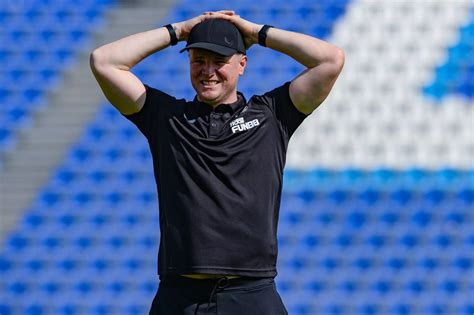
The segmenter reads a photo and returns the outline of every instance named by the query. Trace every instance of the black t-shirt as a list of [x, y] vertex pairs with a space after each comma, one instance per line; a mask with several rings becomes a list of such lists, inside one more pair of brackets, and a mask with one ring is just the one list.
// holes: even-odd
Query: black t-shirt
[[277, 241], [277, 228], [287, 145], [292, 134], [307, 116], [296, 109], [289, 96], [289, 81], [283, 85], [263, 95], [253, 97], [247, 102], [242, 94], [238, 92], [238, 101], [232, 104], [221, 104], [214, 109], [210, 105], [198, 101], [196, 97], [190, 102], [176, 98], [146, 85], [146, 102], [139, 112], [124, 116], [135, 124], [147, 139], [152, 155], [159, 202], [161, 235], [158, 259], [158, 275], [203, 273], [266, 277], [276, 277]]

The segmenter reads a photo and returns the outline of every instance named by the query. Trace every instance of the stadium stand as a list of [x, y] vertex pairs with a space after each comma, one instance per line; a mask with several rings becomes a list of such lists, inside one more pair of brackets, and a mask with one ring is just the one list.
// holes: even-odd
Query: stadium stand
[[2, 2], [0, 6], [0, 23], [2, 27], [0, 33], [0, 62], [2, 66], [0, 77], [0, 162], [7, 151], [11, 151], [17, 145], [19, 132], [29, 130], [34, 122], [34, 116], [37, 111], [45, 110], [47, 92], [60, 84], [62, 72], [71, 67], [79, 47], [86, 45], [92, 30], [100, 26], [103, 21], [103, 13], [111, 4], [113, 0], [84, 1], [80, 3], [69, 1], [31, 1], [15, 4], [11, 1]]
[[[245, 18], [340, 41], [349, 60], [340, 83], [326, 103], [295, 134], [289, 148], [288, 167], [285, 171], [279, 230], [278, 288], [290, 314], [395, 314], [449, 314], [472, 315], [474, 310], [474, 146], [472, 142], [473, 86], [473, 6], [467, 1], [396, 1], [392, 2], [329, 0], [320, 1], [298, 0], [289, 3], [272, 0], [250, 1], [228, 1], [229, 5]], [[156, 253], [159, 240], [157, 201], [151, 158], [145, 138], [108, 103], [104, 103], [35, 199], [0, 251], [0, 314], [146, 314], [157, 286]], [[89, 29], [81, 29], [82, 21], [99, 21], [110, 1], [88, 0], [77, 6], [74, 1], [59, 1], [63, 5], [46, 14], [48, 0], [35, 0], [30, 9], [20, 14], [0, 11], [1, 35], [12, 42], [0, 41], [0, 63], [5, 66], [1, 77], [0, 150], [7, 150], [14, 145], [17, 128], [29, 128], [28, 116], [44, 103], [44, 93], [59, 80], [61, 72], [74, 57], [74, 44], [86, 39]], [[248, 96], [265, 91], [290, 79], [302, 69], [299, 65], [280, 54], [259, 47], [249, 50], [249, 67], [240, 89]], [[187, 57], [177, 47], [167, 49], [148, 58], [133, 70], [144, 82], [181, 97], [193, 98], [192, 87], [177, 87], [171, 82], [188, 80]], [[448, 56], [443, 63], [432, 56], [423, 64], [424, 51], [406, 66], [393, 62], [390, 69], [368, 62], [374, 55], [363, 51], [375, 47], [382, 60], [397, 60], [391, 40], [403, 33], [406, 52], [416, 53], [420, 31], [433, 43], [433, 56], [445, 50]], [[205, 0], [199, 4], [184, 0], [172, 9], [165, 21], [183, 20], [200, 13], [202, 8], [221, 9], [221, 1]], [[416, 98], [400, 97], [395, 87], [374, 85], [371, 89], [356, 82], [367, 77], [373, 82], [398, 83]], [[367, 28], [376, 20], [392, 31], [391, 39]], [[413, 33], [397, 30], [395, 22], [402, 13], [407, 28], [417, 26]], [[356, 32], [358, 40], [349, 40], [343, 24]], [[66, 61], [57, 69], [48, 67], [50, 59]], [[431, 30], [436, 27], [432, 21], [449, 28], [441, 34]], [[62, 34], [64, 23], [56, 24], [66, 18], [73, 21]], [[26, 63], [38, 70], [34, 72], [18, 67]], [[426, 68], [430, 68], [432, 81], [426, 79]], [[409, 118], [415, 127], [404, 129]], [[367, 46], [371, 39], [381, 47]], [[447, 128], [435, 131], [437, 124]]]

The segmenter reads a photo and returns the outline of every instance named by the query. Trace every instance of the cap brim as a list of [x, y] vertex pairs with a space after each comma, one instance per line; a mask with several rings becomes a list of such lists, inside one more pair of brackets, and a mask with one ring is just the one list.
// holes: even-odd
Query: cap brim
[[238, 51], [232, 48], [214, 44], [213, 43], [199, 42], [200, 43], [195, 43], [188, 45], [180, 51], [180, 53], [184, 52], [186, 50], [194, 48], [197, 48], [209, 50], [221, 55], [225, 56], [229, 56], [234, 54], [238, 52]]

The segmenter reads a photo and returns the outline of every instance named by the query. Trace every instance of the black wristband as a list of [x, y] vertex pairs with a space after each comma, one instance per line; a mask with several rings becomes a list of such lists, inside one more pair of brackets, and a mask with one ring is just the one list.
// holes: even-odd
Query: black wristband
[[166, 27], [170, 35], [170, 40], [171, 38], [170, 45], [172, 46], [176, 45], [178, 43], [178, 39], [175, 31], [171, 24], [168, 24], [163, 27]]
[[258, 33], [258, 42], [260, 46], [266, 47], [266, 40], [268, 29], [274, 27], [274, 26], [269, 25], [265, 24]]

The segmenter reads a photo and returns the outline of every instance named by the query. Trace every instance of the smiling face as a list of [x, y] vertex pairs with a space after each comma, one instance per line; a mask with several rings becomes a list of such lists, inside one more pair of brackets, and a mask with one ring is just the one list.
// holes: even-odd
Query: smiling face
[[242, 54], [235, 54], [231, 56], [223, 56], [205, 49], [189, 49], [190, 69], [190, 76], [192, 85], [197, 94], [198, 100], [206, 103], [212, 106], [216, 106], [223, 103], [234, 103], [237, 99], [237, 84], [239, 76], [243, 74], [247, 61], [247, 57]]

